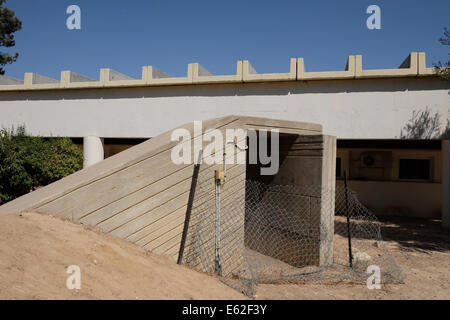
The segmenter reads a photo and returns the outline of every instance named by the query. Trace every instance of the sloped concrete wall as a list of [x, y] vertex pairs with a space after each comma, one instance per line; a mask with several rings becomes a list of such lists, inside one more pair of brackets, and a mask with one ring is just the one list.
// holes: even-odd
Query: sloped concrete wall
[[[166, 254], [176, 258], [179, 250], [188, 204], [194, 169], [194, 164], [175, 165], [171, 159], [172, 148], [179, 142], [171, 142], [171, 131], [165, 133], [52, 184], [15, 200], [0, 207], [0, 214], [12, 214], [28, 211], [50, 214], [97, 227], [107, 233], [134, 243], [160, 254]], [[223, 130], [237, 128], [280, 128], [284, 131], [305, 134], [319, 134], [322, 126], [312, 124], [235, 116], [203, 121], [203, 132], [212, 129]], [[227, 166], [227, 185], [222, 196], [242, 198], [245, 187], [245, 165], [236, 164]], [[201, 164], [199, 178], [202, 182], [202, 187], [196, 194], [194, 201], [195, 205], [214, 197], [214, 170], [221, 169], [222, 165], [211, 165]], [[192, 134], [192, 144], [203, 140], [203, 135], [194, 132], [192, 124], [181, 126]]]
[[[176, 142], [170, 143], [170, 132], [159, 137], [152, 139], [89, 168], [79, 172], [53, 184], [0, 207], [0, 213], [15, 213], [28, 210], [62, 217], [96, 227], [112, 235], [135, 243], [147, 249], [175, 256], [178, 252], [192, 177], [193, 165], [175, 165], [171, 160], [171, 151]], [[239, 122], [239, 118], [229, 116], [228, 118], [204, 122], [205, 128], [228, 128]], [[202, 167], [200, 176], [210, 176], [212, 192], [214, 188], [214, 167]], [[232, 166], [229, 171], [230, 180], [243, 178], [245, 173]], [[198, 193], [197, 198], [203, 198], [205, 194]], [[201, 141], [202, 135], [194, 138]], [[202, 191], [211, 192], [210, 188]], [[184, 127], [189, 130], [190, 125]]]

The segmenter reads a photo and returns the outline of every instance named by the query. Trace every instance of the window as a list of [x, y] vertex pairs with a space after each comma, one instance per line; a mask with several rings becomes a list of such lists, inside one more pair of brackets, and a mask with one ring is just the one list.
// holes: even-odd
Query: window
[[399, 159], [399, 179], [404, 180], [431, 180], [431, 159]]
[[337, 157], [336, 160], [336, 177], [338, 178], [342, 177], [342, 173], [341, 175], [342, 169], [342, 161], [340, 157]]

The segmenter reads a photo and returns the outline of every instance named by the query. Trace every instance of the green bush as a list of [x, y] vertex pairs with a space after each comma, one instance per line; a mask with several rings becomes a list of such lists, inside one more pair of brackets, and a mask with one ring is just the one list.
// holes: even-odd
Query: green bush
[[68, 138], [44, 138], [27, 135], [25, 129], [22, 125], [20, 128], [8, 130], [4, 129], [0, 130], [0, 204], [3, 204], [29, 192], [34, 190], [39, 187], [47, 185], [81, 169], [83, 164], [83, 155], [81, 150]]

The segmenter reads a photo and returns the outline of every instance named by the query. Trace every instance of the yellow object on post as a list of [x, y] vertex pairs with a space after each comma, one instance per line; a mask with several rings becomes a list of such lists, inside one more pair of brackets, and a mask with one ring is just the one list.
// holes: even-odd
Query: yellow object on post
[[224, 182], [225, 178], [224, 171], [222, 170], [216, 170], [215, 173], [215, 177], [216, 181], [219, 181], [222, 185]]

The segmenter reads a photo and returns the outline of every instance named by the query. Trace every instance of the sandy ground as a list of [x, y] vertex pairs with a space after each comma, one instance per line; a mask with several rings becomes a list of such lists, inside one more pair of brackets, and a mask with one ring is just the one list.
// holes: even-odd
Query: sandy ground
[[[0, 299], [244, 299], [245, 297], [214, 278], [178, 265], [168, 257], [154, 255], [130, 243], [116, 239], [84, 226], [48, 216], [35, 214], [26, 214], [22, 216], [0, 215]], [[69, 290], [66, 286], [67, 279], [70, 275], [65, 273], [69, 265], [78, 265], [81, 270], [81, 290]]]
[[[246, 299], [243, 295], [225, 285], [213, 277], [177, 265], [168, 257], [154, 255], [130, 243], [111, 237], [91, 228], [49, 216], [28, 213], [21, 216], [0, 216], [0, 299], [226, 299]], [[450, 233], [442, 230], [439, 221], [399, 218], [382, 221], [382, 232], [398, 265], [403, 269], [407, 277], [404, 284], [383, 285], [381, 290], [369, 290], [366, 286], [342, 283], [330, 285], [320, 284], [258, 285], [256, 299], [450, 299]], [[81, 269], [82, 290], [68, 290], [66, 286], [67, 275], [66, 270], [69, 265], [78, 265]]]
[[406, 218], [392, 218], [381, 221], [383, 237], [386, 241], [392, 255], [405, 274], [404, 284], [384, 284], [380, 290], [369, 290], [366, 286], [342, 283], [335, 285], [303, 284], [305, 285], [259, 285], [256, 299], [385, 299], [450, 299], [450, 232], [442, 229], [439, 221], [431, 221], [422, 219]]

